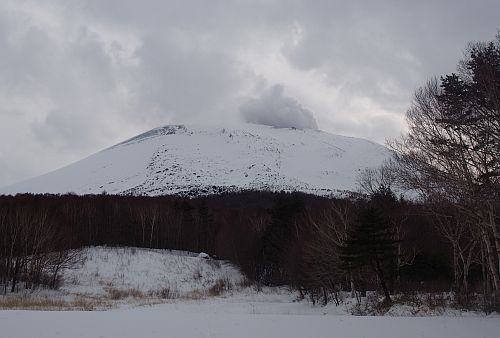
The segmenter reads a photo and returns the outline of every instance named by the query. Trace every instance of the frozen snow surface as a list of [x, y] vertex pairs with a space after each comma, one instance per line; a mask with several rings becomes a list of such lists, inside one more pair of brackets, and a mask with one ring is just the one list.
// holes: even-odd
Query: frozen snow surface
[[200, 309], [197, 305], [167, 304], [158, 306], [99, 312], [74, 312], [0, 311], [0, 336], [8, 338], [42, 338], [65, 337], [77, 338], [81, 337], [124, 338], [149, 337], [147, 338], [172, 337], [179, 338], [188, 337], [247, 338], [264, 337], [286, 338], [323, 337], [362, 338], [415, 338], [419, 337], [454, 338], [497, 338], [500, 331], [500, 320], [495, 318], [451, 317], [368, 317], [290, 314], [278, 313], [260, 314], [220, 311], [215, 307], [204, 306]]
[[0, 189], [0, 193], [11, 194], [27, 192], [38, 193], [59, 193], [96, 194], [101, 193], [145, 195], [179, 194], [191, 196], [242, 190], [301, 191], [321, 195], [327, 195], [356, 190], [356, 179], [360, 171], [366, 168], [378, 166], [391, 155], [388, 149], [378, 144], [362, 139], [335, 135], [317, 130], [301, 130], [248, 124], [240, 128], [205, 127], [192, 125], [171, 125], [154, 129], [90, 156], [75, 163], [41, 176]]

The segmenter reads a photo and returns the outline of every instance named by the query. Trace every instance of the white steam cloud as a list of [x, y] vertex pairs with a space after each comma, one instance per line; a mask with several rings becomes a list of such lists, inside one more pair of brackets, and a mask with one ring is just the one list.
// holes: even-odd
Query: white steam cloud
[[284, 88], [282, 84], [277, 84], [265, 90], [259, 98], [255, 99], [251, 99], [245, 103], [240, 107], [240, 111], [246, 122], [267, 125], [282, 128], [289, 128], [293, 127], [299, 129], [317, 129], [318, 127], [312, 112], [305, 108], [296, 100], [283, 94]]

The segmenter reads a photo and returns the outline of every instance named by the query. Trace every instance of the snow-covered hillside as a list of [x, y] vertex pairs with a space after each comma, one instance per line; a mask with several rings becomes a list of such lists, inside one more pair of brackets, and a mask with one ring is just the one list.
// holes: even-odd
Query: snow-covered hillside
[[299, 130], [250, 124], [238, 129], [231, 128], [172, 125], [154, 129], [90, 156], [82, 160], [60, 169], [38, 177], [0, 189], [0, 193], [11, 194], [27, 192], [40, 193], [59, 193], [96, 194], [104, 191], [114, 194], [152, 195], [171, 194], [196, 195], [249, 189], [300, 191], [322, 195], [356, 190], [356, 176], [365, 168], [378, 166], [391, 155], [384, 146], [362, 139], [334, 135], [316, 130]]
[[203, 292], [222, 280], [226, 283], [237, 284], [244, 279], [239, 270], [225, 261], [217, 261], [200, 257], [196, 254], [182, 251], [119, 247], [92, 247], [83, 249], [82, 256], [82, 262], [74, 268], [63, 271], [61, 291], [66, 294], [90, 297], [103, 297], [138, 292], [145, 295], [173, 298], [182, 297], [192, 292]]

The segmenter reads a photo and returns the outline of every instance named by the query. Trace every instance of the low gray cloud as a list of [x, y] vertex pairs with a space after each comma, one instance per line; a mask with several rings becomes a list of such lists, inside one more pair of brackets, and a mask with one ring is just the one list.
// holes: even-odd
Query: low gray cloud
[[230, 57], [222, 51], [209, 49], [201, 49], [196, 41], [196, 34], [185, 32], [181, 34], [163, 32], [159, 34], [152, 32], [142, 39], [141, 46], [135, 51], [134, 55], [139, 61], [139, 65], [130, 71], [134, 80], [130, 85], [138, 99], [138, 108], [150, 118], [161, 124], [162, 120], [170, 119], [174, 122], [185, 123], [193, 120], [202, 121], [211, 119], [222, 112], [216, 110], [220, 103], [227, 102], [244, 81]]
[[285, 127], [318, 128], [329, 132], [367, 138], [383, 143], [386, 138], [397, 136], [405, 127], [403, 118], [414, 89], [431, 77], [453, 71], [463, 48], [470, 40], [491, 40], [498, 30], [499, 0], [453, 0], [412, 2], [387, 0], [377, 2], [281, 0], [267, 1], [137, 0], [2, 0], [0, 6], [0, 145], [0, 186], [50, 171], [151, 128], [170, 123], [239, 123], [243, 120]]
[[277, 84], [265, 90], [259, 98], [249, 100], [240, 107], [240, 111], [245, 121], [251, 123], [267, 125], [281, 128], [316, 129], [318, 128], [317, 124], [312, 112], [305, 108], [296, 100], [288, 96], [284, 95], [284, 88], [282, 84]]

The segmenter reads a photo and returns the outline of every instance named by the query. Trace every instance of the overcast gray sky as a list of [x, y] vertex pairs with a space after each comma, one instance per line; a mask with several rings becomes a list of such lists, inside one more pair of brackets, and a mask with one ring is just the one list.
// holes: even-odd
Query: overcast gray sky
[[315, 127], [329, 132], [366, 138], [382, 143], [404, 131], [404, 114], [409, 105], [413, 91], [430, 77], [453, 71], [465, 45], [471, 40], [492, 40], [500, 26], [500, 1], [390, 1], [313, 1], [286, 0], [192, 1], [67, 0], [43, 1], [1, 0], [0, 5], [0, 187], [60, 167], [151, 128], [172, 123], [197, 123], [238, 124], [244, 120], [280, 126]]

